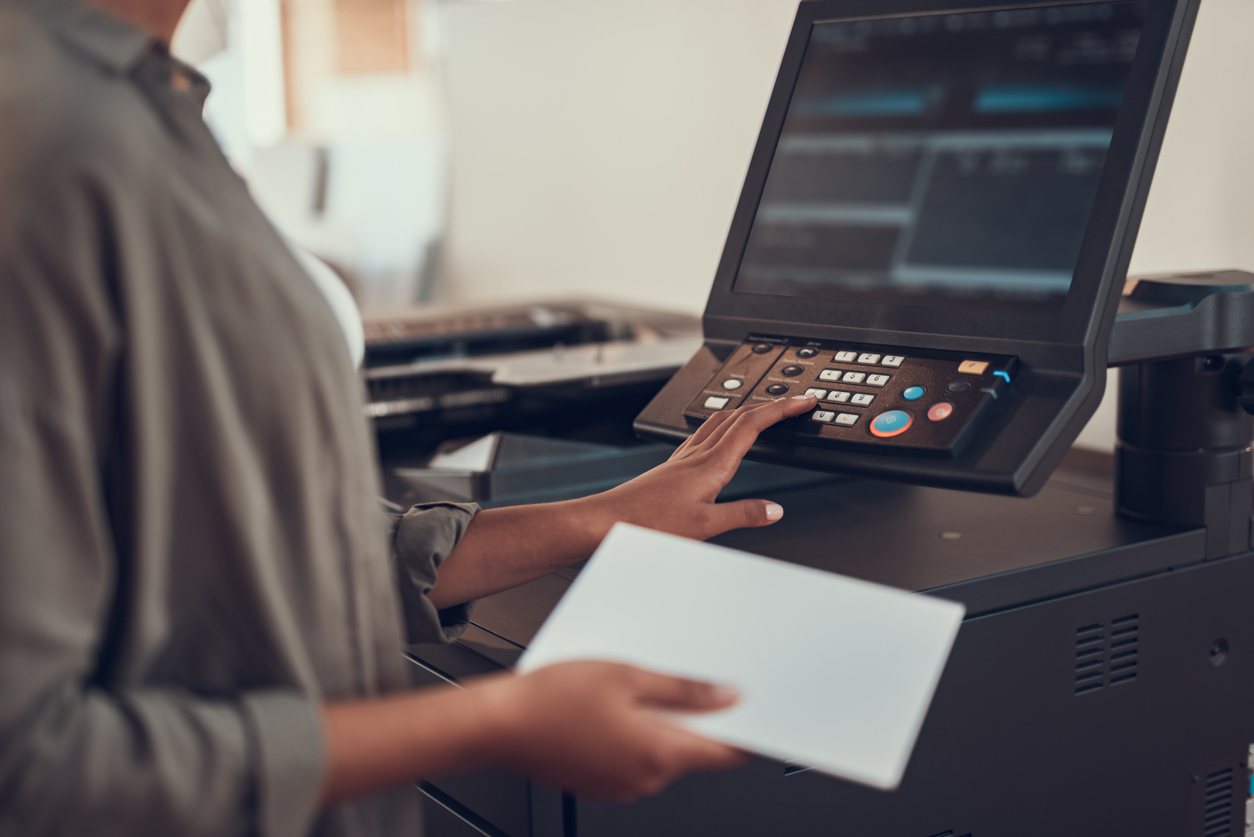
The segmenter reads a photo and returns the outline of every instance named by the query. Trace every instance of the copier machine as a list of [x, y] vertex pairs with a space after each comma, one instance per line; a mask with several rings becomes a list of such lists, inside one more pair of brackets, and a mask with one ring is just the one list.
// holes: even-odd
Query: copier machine
[[[1254, 556], [1251, 548], [1254, 465], [1254, 275], [1237, 271], [1124, 280], [1199, 0], [802, 0], [705, 312], [701, 347], [635, 419], [638, 435], [678, 443], [719, 409], [814, 390], [818, 407], [763, 434], [750, 459], [847, 477], [770, 493], [788, 512], [779, 525], [721, 535], [721, 545], [963, 602], [968, 611], [899, 790], [888, 793], [758, 757], [738, 772], [685, 777], [656, 797], [627, 805], [592, 802], [497, 771], [425, 782], [432, 836], [599, 837], [814, 835], [849, 837], [1067, 837], [1102, 836], [1231, 837], [1245, 833], [1254, 722]], [[575, 567], [479, 602], [470, 630], [453, 646], [412, 648], [419, 682], [449, 682], [512, 665], [579, 570]], [[1118, 366], [1118, 448], [1105, 476], [1063, 457], [1102, 397], [1107, 367]], [[790, 654], [789, 612], [765, 608], [751, 616]]]

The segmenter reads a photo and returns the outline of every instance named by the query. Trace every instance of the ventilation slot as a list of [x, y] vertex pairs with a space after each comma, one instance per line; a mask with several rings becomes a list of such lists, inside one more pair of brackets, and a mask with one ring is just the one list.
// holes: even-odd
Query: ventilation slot
[[1226, 837], [1231, 833], [1233, 808], [1234, 772], [1232, 768], [1227, 768], [1208, 775], [1206, 779], [1203, 816], [1203, 837]]
[[1133, 681], [1137, 678], [1138, 661], [1139, 615], [1133, 614], [1111, 620], [1108, 631], [1106, 623], [1097, 623], [1078, 628], [1076, 632], [1076, 645], [1074, 689], [1076, 696], [1097, 691], [1106, 686], [1113, 686]]
[[1112, 686], [1134, 680], [1137, 675], [1139, 624], [1138, 615], [1134, 614], [1114, 619], [1111, 624], [1109, 667], [1109, 681]]
[[1079, 695], [1101, 689], [1104, 685], [1105, 661], [1105, 627], [1103, 622], [1078, 628], [1076, 634], [1075, 694]]

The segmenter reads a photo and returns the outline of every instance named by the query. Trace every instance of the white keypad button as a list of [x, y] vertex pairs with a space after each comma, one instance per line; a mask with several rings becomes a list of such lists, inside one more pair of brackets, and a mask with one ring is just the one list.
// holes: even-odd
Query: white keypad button
[[844, 391], [832, 390], [827, 396], [826, 400], [838, 403], [844, 403], [849, 400], [851, 393]]
[[859, 372], [846, 372], [841, 379], [843, 382], [850, 383], [862, 383], [866, 377], [865, 373]]
[[742, 380], [733, 378], [724, 381], [722, 384], [723, 389], [731, 391], [739, 389], [743, 384]]
[[857, 362], [860, 364], [878, 364], [881, 355], [873, 353], [864, 353], [857, 357]]
[[704, 403], [705, 409], [719, 410], [723, 409], [729, 403], [730, 399], [726, 397], [709, 396]]
[[867, 406], [871, 404], [876, 396], [866, 393], [859, 393], [853, 395], [850, 402], [852, 405], [859, 406]]
[[847, 426], [853, 426], [857, 421], [859, 417], [857, 414], [847, 413], [841, 413], [835, 417], [834, 423], [838, 425]]
[[853, 362], [857, 356], [857, 352], [847, 351], [842, 351], [835, 354], [833, 360], [837, 362]]
[[882, 358], [881, 363], [883, 366], [896, 368], [900, 367], [906, 358], [902, 356], [897, 356], [887, 355]]
[[827, 389], [810, 388], [805, 391], [804, 395], [814, 395], [818, 399], [822, 399], [826, 397], [827, 393]]
[[811, 415], [812, 420], [820, 422], [829, 423], [836, 419], [836, 415], [834, 412], [821, 410], [817, 410]]
[[872, 374], [867, 376], [866, 383], [869, 385], [878, 387], [882, 387], [890, 380], [890, 376], [885, 374]]
[[839, 370], [823, 370], [819, 376], [819, 380], [833, 382], [841, 380], [842, 372]]

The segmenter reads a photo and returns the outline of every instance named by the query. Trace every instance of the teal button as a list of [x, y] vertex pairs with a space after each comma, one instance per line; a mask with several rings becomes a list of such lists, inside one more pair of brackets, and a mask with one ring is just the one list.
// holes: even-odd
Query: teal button
[[872, 435], [882, 438], [889, 438], [905, 432], [912, 425], [912, 418], [909, 413], [899, 410], [890, 410], [879, 415], [871, 422], [869, 429]]
[[905, 389], [902, 393], [903, 400], [914, 401], [920, 399], [925, 393], [925, 389], [920, 386], [912, 386]]

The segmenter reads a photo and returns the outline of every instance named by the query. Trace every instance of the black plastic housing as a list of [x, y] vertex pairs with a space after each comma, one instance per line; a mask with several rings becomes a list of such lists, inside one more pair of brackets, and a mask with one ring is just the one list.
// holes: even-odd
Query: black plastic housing
[[639, 415], [634, 426], [639, 436], [679, 443], [694, 430], [682, 411], [738, 343], [756, 334], [1017, 356], [1020, 371], [978, 443], [968, 445], [961, 456], [944, 460], [906, 455], [897, 451], [869, 452], [797, 445], [763, 436], [750, 452], [750, 458], [821, 471], [840, 472], [991, 493], [1030, 495], [1038, 490], [1100, 403], [1104, 387], [1107, 343], [1200, 0], [1149, 0], [1149, 12], [1130, 74], [1072, 283], [1060, 313], [1050, 315], [954, 308], [938, 308], [830, 299], [807, 299], [734, 292], [733, 287], [813, 25], [825, 21], [1082, 4], [972, 0], [803, 0], [799, 7], [703, 317], [704, 346]]
[[1251, 538], [1251, 508], [1254, 503], [1254, 417], [1246, 384], [1251, 376], [1254, 340], [1254, 274], [1234, 270], [1221, 272], [1149, 277], [1128, 284], [1110, 344], [1110, 365], [1120, 365], [1116, 459], [1117, 510], [1123, 516], [1162, 523], [1205, 527], [1208, 559], [1249, 549]]

